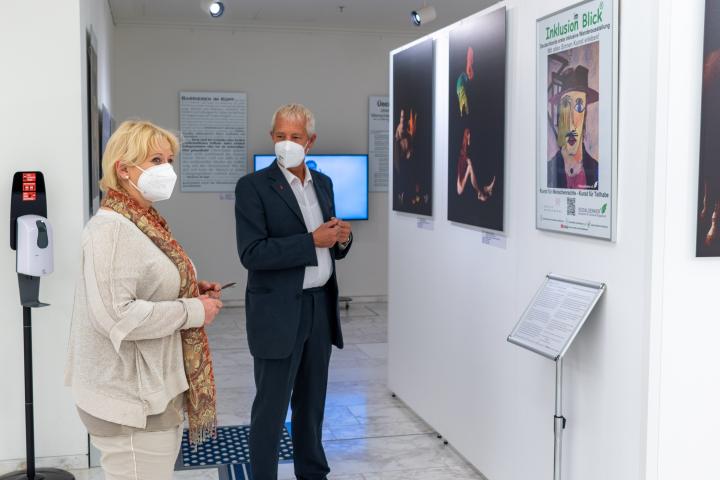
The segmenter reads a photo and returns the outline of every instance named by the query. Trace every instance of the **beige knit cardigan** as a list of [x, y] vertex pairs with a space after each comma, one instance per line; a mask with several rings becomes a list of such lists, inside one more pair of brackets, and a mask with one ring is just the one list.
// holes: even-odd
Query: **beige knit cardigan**
[[76, 289], [64, 384], [71, 387], [77, 406], [91, 415], [110, 422], [145, 429], [147, 416], [162, 413], [174, 397], [188, 389], [183, 363], [180, 330], [202, 326], [204, 322], [204, 307], [199, 299], [178, 299], [180, 277], [176, 266], [156, 245], [129, 220], [115, 212], [101, 210], [87, 223], [82, 236], [82, 270]]

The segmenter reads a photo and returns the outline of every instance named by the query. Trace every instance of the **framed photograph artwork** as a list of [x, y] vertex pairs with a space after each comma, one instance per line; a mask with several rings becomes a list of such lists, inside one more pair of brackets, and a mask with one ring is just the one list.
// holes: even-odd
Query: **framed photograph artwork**
[[426, 39], [392, 55], [392, 90], [391, 94], [392, 110], [392, 139], [393, 151], [392, 200], [393, 210], [428, 216], [432, 215], [433, 148], [434, 82], [434, 43], [432, 39]]
[[501, 7], [484, 14], [470, 18], [449, 32], [448, 174], [448, 220], [501, 232], [504, 227], [504, 217], [505, 113], [506, 71], [506, 8]]
[[720, 188], [720, 165], [715, 158], [720, 148], [720, 137], [717, 133], [720, 125], [720, 0], [705, 0], [705, 23], [702, 80], [702, 92], [699, 169], [696, 243], [696, 257], [713, 257], [720, 256]]

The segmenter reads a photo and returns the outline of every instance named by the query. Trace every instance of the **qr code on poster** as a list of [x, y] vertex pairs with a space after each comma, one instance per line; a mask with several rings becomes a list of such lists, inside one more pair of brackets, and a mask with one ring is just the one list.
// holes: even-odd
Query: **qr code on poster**
[[571, 216], [575, 216], [576, 214], [576, 198], [567, 197], [567, 215]]

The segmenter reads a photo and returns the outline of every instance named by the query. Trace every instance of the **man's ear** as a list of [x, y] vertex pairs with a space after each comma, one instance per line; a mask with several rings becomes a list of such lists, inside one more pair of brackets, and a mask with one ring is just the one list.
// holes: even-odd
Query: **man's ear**
[[311, 149], [315, 142], [317, 138], [317, 134], [313, 134], [310, 138], [306, 148], [307, 152], [308, 151]]

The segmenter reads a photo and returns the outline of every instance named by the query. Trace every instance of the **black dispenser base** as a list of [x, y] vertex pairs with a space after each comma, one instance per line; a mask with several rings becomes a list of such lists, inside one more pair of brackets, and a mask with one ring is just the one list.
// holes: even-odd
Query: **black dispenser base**
[[[34, 480], [75, 480], [75, 477], [71, 474], [63, 470], [51, 468], [45, 469], [37, 469], [35, 473]], [[16, 472], [0, 476], [0, 480], [31, 480], [28, 476], [27, 472]]]

